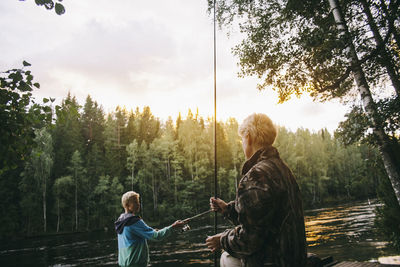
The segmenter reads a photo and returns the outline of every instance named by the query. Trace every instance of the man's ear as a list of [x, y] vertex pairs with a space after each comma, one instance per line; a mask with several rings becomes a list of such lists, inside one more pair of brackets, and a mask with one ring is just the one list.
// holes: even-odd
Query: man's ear
[[247, 138], [248, 146], [250, 146], [250, 148], [253, 144], [253, 139], [250, 134], [250, 133], [247, 134]]

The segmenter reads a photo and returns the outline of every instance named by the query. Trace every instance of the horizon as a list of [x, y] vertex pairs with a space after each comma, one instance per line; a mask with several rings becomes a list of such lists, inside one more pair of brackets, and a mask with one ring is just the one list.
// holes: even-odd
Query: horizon
[[[165, 123], [170, 119], [175, 123], [179, 116], [180, 115], [183, 120], [186, 120], [189, 114], [189, 110], [193, 115], [197, 115], [196, 114], [206, 122], [213, 120], [214, 116], [206, 115], [207, 116], [202, 115], [197, 107], [193, 109], [189, 107], [185, 112], [179, 112], [174, 116], [166, 114], [164, 117], [158, 115], [154, 113], [152, 107], [148, 105], [144, 105], [141, 107], [138, 106], [129, 108], [129, 109], [125, 106], [117, 105], [111, 110], [106, 111], [101, 103], [95, 99], [91, 95], [87, 95], [87, 97], [90, 97], [93, 102], [97, 103], [99, 107], [103, 110], [104, 114], [105, 121], [109, 115], [115, 113], [118, 107], [121, 109], [126, 111], [128, 115], [132, 113], [136, 113], [137, 108], [141, 114], [145, 107], [149, 107], [151, 113], [154, 117], [160, 121], [161, 125], [165, 126]], [[272, 120], [274, 125], [279, 129], [284, 128], [289, 131], [295, 133], [299, 129], [309, 130], [312, 133], [317, 133], [322, 130], [327, 130], [330, 134], [334, 134], [334, 133], [337, 128], [331, 131], [326, 127], [321, 128], [317, 129], [304, 127], [298, 127], [294, 129], [286, 125], [282, 125]], [[225, 118], [217, 119], [218, 122], [227, 123], [231, 119], [235, 119], [238, 124], [240, 125], [244, 119], [244, 118], [240, 120], [235, 117], [231, 116]], [[76, 99], [81, 111], [82, 111], [85, 103], [81, 103], [75, 96], [71, 94], [71, 97]], [[65, 96], [61, 101], [65, 99]], [[176, 125], [173, 126], [176, 127]]]

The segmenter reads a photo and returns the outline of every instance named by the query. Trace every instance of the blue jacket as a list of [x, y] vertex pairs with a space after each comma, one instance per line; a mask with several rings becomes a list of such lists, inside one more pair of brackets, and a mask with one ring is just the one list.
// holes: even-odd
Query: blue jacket
[[160, 230], [155, 230], [147, 225], [141, 218], [130, 213], [122, 213], [115, 223], [115, 229], [118, 235], [118, 264], [123, 267], [127, 266], [132, 267], [142, 267], [147, 266], [149, 259], [149, 251], [147, 243], [147, 240], [162, 240], [171, 234], [172, 230], [172, 226], [168, 226]]

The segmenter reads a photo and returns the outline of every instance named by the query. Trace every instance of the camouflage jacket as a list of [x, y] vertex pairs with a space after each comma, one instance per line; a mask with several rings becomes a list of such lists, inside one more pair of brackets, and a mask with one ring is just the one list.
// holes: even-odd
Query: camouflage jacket
[[241, 259], [242, 265], [247, 267], [260, 266], [267, 262], [272, 264], [267, 266], [292, 267], [306, 266], [306, 246], [304, 221], [301, 196], [298, 186], [292, 173], [286, 164], [282, 161], [276, 148], [269, 146], [258, 151], [244, 164], [241, 178], [238, 188], [235, 201], [230, 202], [224, 217], [236, 225], [234, 229], [229, 229], [222, 233], [221, 240], [222, 248], [234, 257]]

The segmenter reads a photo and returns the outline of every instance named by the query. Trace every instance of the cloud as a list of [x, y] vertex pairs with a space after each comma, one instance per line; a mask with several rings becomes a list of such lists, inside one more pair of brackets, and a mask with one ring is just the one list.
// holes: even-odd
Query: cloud
[[174, 34], [179, 27], [172, 27], [166, 23], [166, 18], [160, 17], [156, 19], [151, 16], [138, 20], [122, 16], [117, 24], [109, 23], [110, 19], [100, 19], [96, 17], [86, 21], [79, 27], [75, 27], [74, 32], [68, 32], [69, 39], [52, 48], [52, 50], [36, 54], [32, 61], [39, 62], [40, 77], [49, 82], [46, 87], [53, 88], [58, 83], [75, 90], [80, 91], [80, 87], [92, 85], [104, 90], [111, 89], [118, 90], [122, 95], [127, 94], [133, 96], [151, 91], [166, 91], [171, 92], [182, 87], [188, 87], [209, 75], [212, 61], [212, 51], [208, 51], [209, 59], [205, 59], [204, 53], [210, 48], [205, 46], [203, 31], [197, 30], [200, 26], [194, 23], [192, 28], [183, 22], [182, 35]]
[[[57, 70], [67, 73], [78, 73], [84, 75], [89, 79], [96, 80], [100, 82], [110, 82], [122, 85], [124, 88], [129, 81], [130, 73], [151, 71], [155, 73], [160, 72], [158, 63], [167, 60], [176, 54], [174, 47], [173, 41], [168, 35], [165, 30], [148, 21], [132, 23], [123, 27], [115, 28], [111, 29], [100, 23], [95, 21], [91, 21], [81, 29], [82, 30], [71, 35], [70, 40], [57, 47], [54, 47], [52, 51], [48, 51], [36, 55], [33, 60], [40, 63], [46, 72], [51, 72]], [[163, 46], [160, 50], [160, 42]]]
[[[193, 111], [199, 108], [200, 115], [207, 117], [213, 115], [213, 26], [211, 17], [207, 13], [206, 1], [171, 0], [143, 1], [121, 0], [117, 1], [99, 0], [86, 0], [65, 2], [66, 13], [60, 16], [35, 5], [33, 1], [0, 1], [0, 26], [1, 50], [3, 54], [0, 60], [1, 70], [20, 67], [23, 59], [33, 64], [31, 68], [36, 80], [41, 83], [41, 89], [34, 92], [35, 97], [56, 97], [58, 104], [68, 91], [77, 97], [82, 105], [88, 93], [108, 111], [112, 111], [117, 105], [125, 106], [129, 109], [149, 105], [155, 115], [165, 120], [168, 116], [176, 117], [179, 111], [185, 116], [190, 107]], [[282, 105], [277, 105], [276, 93], [269, 91], [258, 92], [256, 88], [257, 80], [251, 77], [243, 79], [237, 77], [238, 68], [236, 64], [238, 59], [232, 56], [231, 49], [242, 37], [232, 28], [234, 32], [228, 39], [224, 30], [217, 30], [217, 118], [224, 120], [230, 117], [235, 117], [240, 121], [253, 112], [265, 112], [280, 124], [301, 127], [321, 128], [328, 123], [333, 129], [338, 117], [337, 104], [322, 106], [304, 98], [300, 100], [294, 99]]]

